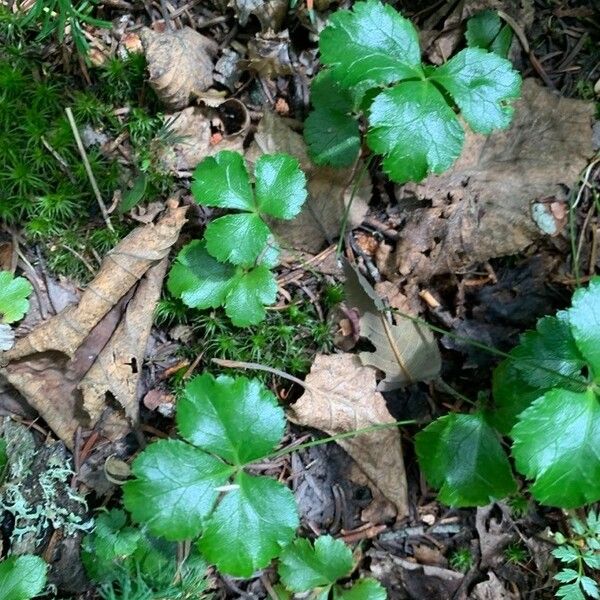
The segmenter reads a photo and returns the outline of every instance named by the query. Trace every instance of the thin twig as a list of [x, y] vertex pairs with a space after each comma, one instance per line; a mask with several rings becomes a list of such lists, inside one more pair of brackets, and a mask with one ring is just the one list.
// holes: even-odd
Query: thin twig
[[284, 379], [286, 379], [299, 385], [305, 389], [309, 389], [305, 382], [281, 370], [261, 364], [255, 363], [214, 358], [211, 361], [216, 364], [223, 367], [266, 371]]
[[67, 107], [65, 111], [75, 139], [79, 152], [84, 163], [85, 168], [103, 217], [107, 227], [110, 231], [115, 232], [108, 213], [92, 170], [75, 121], [71, 108]]

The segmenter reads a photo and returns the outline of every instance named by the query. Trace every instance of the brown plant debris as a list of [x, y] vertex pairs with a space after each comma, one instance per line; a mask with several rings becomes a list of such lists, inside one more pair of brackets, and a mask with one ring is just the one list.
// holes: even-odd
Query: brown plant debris
[[[360, 360], [356, 355], [344, 353], [333, 355], [317, 355], [310, 372], [305, 380], [306, 390], [300, 398], [289, 410], [288, 418], [295, 423], [319, 429], [330, 435], [336, 435], [379, 424], [393, 423], [394, 419], [389, 413], [383, 396], [376, 390], [375, 369], [361, 364]], [[396, 427], [391, 427], [338, 440], [338, 444], [351, 456], [371, 482], [395, 508], [397, 520], [408, 515], [407, 488], [400, 434]]]
[[137, 418], [137, 388], [155, 301], [160, 291], [166, 266], [165, 260], [185, 221], [185, 209], [172, 202], [159, 222], [135, 229], [107, 255], [97, 275], [84, 292], [78, 304], [69, 306], [57, 315], [43, 322], [26, 336], [18, 341], [13, 349], [3, 355], [3, 361], [9, 363], [0, 372], [40, 414], [57, 435], [72, 449], [74, 433], [79, 426], [94, 427], [100, 417], [107, 417], [110, 423], [104, 433], [111, 438], [127, 430], [128, 425], [124, 417], [120, 418], [118, 432], [114, 429], [116, 421], [110, 414], [115, 400], [131, 419]]
[[158, 33], [148, 28], [142, 29], [141, 36], [150, 74], [150, 82], [160, 99], [169, 109], [180, 109], [188, 106], [191, 95], [203, 92], [213, 84], [213, 64], [212, 57], [217, 51], [216, 43], [187, 26], [180, 30]]
[[404, 192], [431, 201], [433, 207], [417, 209], [409, 212], [396, 249], [395, 260], [397, 272], [418, 282], [428, 281], [435, 275], [451, 272], [459, 272], [478, 262], [501, 256], [516, 254], [544, 235], [534, 219], [532, 208], [536, 200], [566, 202], [564, 187], [575, 183], [592, 153], [592, 127], [593, 103], [558, 96], [529, 79], [524, 82], [521, 100], [517, 103], [513, 124], [508, 130], [485, 136], [467, 133], [464, 150], [454, 167], [440, 176], [430, 176], [421, 184], [404, 186]]

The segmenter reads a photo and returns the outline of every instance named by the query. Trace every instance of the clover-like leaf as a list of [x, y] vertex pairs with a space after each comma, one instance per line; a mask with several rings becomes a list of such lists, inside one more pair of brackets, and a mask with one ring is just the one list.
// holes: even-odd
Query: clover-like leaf
[[379, 582], [372, 578], [362, 578], [349, 589], [343, 589], [337, 588], [336, 600], [386, 600], [387, 596], [387, 593], [385, 589]]
[[511, 433], [513, 440], [513, 453], [518, 471], [534, 481], [530, 488], [533, 495], [541, 504], [570, 508], [594, 502], [600, 499], [600, 404], [598, 396], [591, 389], [584, 392], [574, 392], [557, 388], [547, 392], [521, 414]]
[[278, 255], [278, 248], [267, 246], [262, 257], [263, 264], [251, 269], [219, 262], [207, 252], [204, 241], [195, 240], [181, 250], [170, 272], [167, 287], [174, 296], [181, 298], [186, 305], [197, 309], [215, 308], [222, 305], [234, 325], [242, 327], [258, 323], [265, 317], [265, 306], [276, 301], [277, 286], [273, 273], [266, 267], [273, 265]]
[[497, 434], [489, 424], [484, 413], [466, 414], [453, 414], [437, 419], [416, 436], [416, 450], [420, 465], [427, 479], [432, 486], [440, 488], [438, 496], [439, 500], [451, 506], [465, 506], [484, 505], [495, 499], [503, 498], [516, 491], [516, 483], [512, 475], [510, 465]]
[[512, 40], [512, 30], [508, 24], [503, 25], [503, 23], [497, 12], [489, 10], [484, 10], [471, 17], [467, 22], [467, 27], [465, 35], [469, 47], [476, 47], [494, 52], [505, 59], [508, 54]]
[[600, 381], [600, 277], [595, 277], [590, 282], [587, 288], [583, 288], [576, 291], [572, 300], [572, 306], [567, 312], [572, 334], [581, 353], [591, 368], [596, 381]]
[[370, 128], [367, 137], [369, 148], [385, 156], [383, 163], [384, 169], [395, 182], [421, 181], [429, 172], [439, 173], [450, 167], [461, 151], [464, 139], [464, 131], [453, 112], [442, 95], [432, 83], [425, 81], [413, 81], [401, 83], [379, 94], [371, 105], [369, 115]]
[[29, 555], [23, 555], [21, 556], [12, 556], [0, 562], [0, 597], [4, 600], [29, 600], [42, 592], [46, 584], [47, 565], [40, 557]]
[[162, 440], [148, 446], [133, 462], [132, 469], [135, 479], [127, 482], [123, 487], [125, 506], [137, 522], [145, 523], [153, 534], [172, 541], [177, 541], [195, 537], [200, 533], [203, 520], [213, 508], [218, 496], [218, 488], [226, 483], [233, 469], [210, 455], [184, 442], [177, 440]]
[[460, 109], [463, 116], [473, 131], [481, 133], [490, 133], [495, 129], [505, 129], [510, 123], [514, 110], [510, 102], [519, 97], [521, 88], [521, 77], [509, 61], [497, 55], [478, 48], [466, 48], [432, 73], [431, 79], [442, 85], [451, 95]]
[[294, 496], [288, 488], [273, 479], [252, 476], [240, 471], [236, 476], [233, 482], [234, 489], [227, 493], [207, 522], [198, 546], [202, 554], [222, 571], [240, 577], [249, 577], [255, 570], [265, 567], [293, 537], [299, 524]]
[[370, 87], [422, 76], [419, 41], [417, 32], [411, 22], [402, 16], [391, 6], [376, 0], [354, 3], [352, 11], [342, 10], [337, 11], [331, 16], [329, 24], [321, 33], [319, 40], [322, 63], [332, 67], [334, 76], [344, 87], [349, 88], [367, 83]]
[[211, 255], [221, 262], [229, 262], [233, 264], [251, 266], [262, 253], [271, 234], [270, 229], [258, 214], [252, 213], [239, 213], [224, 216], [211, 221], [208, 225], [205, 232], [206, 248]]
[[9, 324], [18, 321], [25, 315], [29, 308], [29, 303], [28, 298], [32, 291], [32, 286], [25, 278], [19, 277], [14, 277], [10, 272], [4, 271], [0, 271], [0, 323], [5, 324]]
[[493, 392], [497, 410], [493, 421], [503, 433], [508, 433], [516, 421], [516, 417], [547, 390], [558, 386], [580, 392], [584, 382], [581, 371], [585, 364], [584, 358], [579, 351], [571, 332], [571, 326], [566, 312], [561, 312], [555, 317], [545, 317], [539, 320], [534, 331], [527, 332], [521, 336], [520, 343], [510, 353], [510, 358], [505, 359], [495, 370], [493, 378]]
[[314, 547], [309, 540], [302, 538], [297, 539], [284, 549], [279, 559], [279, 575], [286, 588], [294, 592], [305, 592], [315, 588], [333, 585], [339, 579], [349, 574], [353, 565], [352, 553], [350, 549], [343, 541], [334, 539], [330, 536], [321, 536], [315, 540]]
[[250, 211], [255, 208], [254, 197], [242, 155], [236, 152], [228, 151], [222, 151], [213, 157], [208, 157], [199, 163], [194, 172], [191, 190], [196, 200], [201, 204], [217, 207], [246, 210]]
[[124, 486], [124, 502], [136, 520], [147, 523], [150, 530], [169, 539], [191, 539], [201, 534], [198, 546], [202, 553], [223, 572], [236, 576], [250, 576], [255, 570], [265, 567], [292, 539], [299, 522], [293, 494], [282, 484], [267, 477], [249, 475], [242, 470], [250, 463], [265, 457], [280, 442], [285, 423], [283, 412], [277, 405], [274, 397], [259, 381], [223, 376], [215, 379], [208, 373], [189, 381], [177, 410], [178, 429], [187, 441], [170, 440], [157, 442], [147, 447], [133, 463], [135, 479]]
[[228, 462], [235, 465], [242, 465], [262, 457], [272, 451], [279, 442], [283, 434], [285, 421], [283, 411], [278, 405], [275, 397], [259, 380], [242, 377], [234, 378], [222, 375], [216, 379], [207, 373], [193, 379], [186, 385], [184, 393], [177, 405], [177, 424], [180, 435], [191, 443], [221, 457]]
[[360, 150], [361, 140], [357, 118], [351, 114], [353, 107], [353, 98], [349, 91], [338, 84], [334, 79], [330, 69], [324, 69], [316, 76], [311, 85], [311, 98], [314, 108], [305, 121], [304, 126], [304, 135], [311, 158], [318, 165], [326, 164], [336, 167], [351, 166], [356, 159]]
[[255, 176], [256, 182], [255, 187], [256, 199], [259, 212], [276, 218], [288, 220], [294, 218], [300, 211], [307, 197], [306, 184], [306, 179], [297, 159], [284, 153], [262, 155], [255, 164]]

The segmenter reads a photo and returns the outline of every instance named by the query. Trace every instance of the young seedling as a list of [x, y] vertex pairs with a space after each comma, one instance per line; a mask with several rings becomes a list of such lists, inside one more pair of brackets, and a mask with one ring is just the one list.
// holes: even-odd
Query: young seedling
[[177, 406], [176, 422], [183, 440], [164, 440], [151, 444], [134, 461], [132, 468], [135, 479], [124, 485], [124, 504], [137, 522], [146, 524], [152, 534], [174, 541], [199, 538], [197, 545], [202, 556], [224, 573], [246, 578], [255, 571], [266, 566], [293, 538], [299, 522], [294, 497], [288, 488], [271, 478], [249, 474], [246, 468], [268, 456], [281, 441], [285, 425], [284, 415], [273, 394], [258, 380], [204, 374], [189, 381]]
[[207, 226], [203, 241], [196, 240], [184, 247], [178, 256], [169, 276], [168, 289], [175, 296], [181, 298], [187, 306], [202, 309], [224, 306], [226, 313], [237, 327], [259, 323], [265, 316], [264, 306], [275, 302], [277, 290], [275, 278], [270, 269], [278, 264], [279, 251], [265, 219], [269, 217], [290, 220], [299, 213], [306, 198], [305, 178], [296, 159], [286, 154], [262, 155], [255, 164], [255, 183], [253, 188], [241, 154], [223, 150], [214, 157], [205, 158], [195, 169], [192, 189], [195, 199], [203, 205], [239, 211], [217, 218]]
[[[349, 166], [356, 160], [362, 141], [358, 117], [365, 115], [367, 123], [366, 143], [372, 151], [383, 156], [383, 169], [395, 182], [420, 181], [430, 172], [440, 173], [449, 168], [461, 152], [465, 134], [456, 109], [474, 132], [486, 134], [509, 125], [513, 114], [512, 101], [519, 97], [521, 78], [507, 59], [478, 47], [468, 47], [440, 67], [422, 64], [418, 34], [411, 22], [403, 17], [391, 6], [376, 0], [355, 3], [351, 11], [341, 10], [334, 13], [319, 39], [321, 59], [326, 68], [315, 78], [310, 92], [314, 109], [305, 122], [305, 137], [313, 160], [318, 164]], [[471, 26], [472, 46], [480, 45], [473, 31], [482, 28]]]
[[29, 600], [39, 595], [44, 589], [46, 585], [47, 564], [39, 557], [31, 555], [18, 556], [10, 557], [0, 562], [0, 591], [2, 600]]
[[315, 600], [326, 600], [330, 598], [341, 600], [384, 600], [388, 597], [385, 589], [375, 579], [369, 578], [360, 579], [351, 586], [343, 586], [337, 582], [347, 576], [353, 571], [353, 559], [351, 550], [345, 543], [330, 536], [319, 536], [312, 545], [308, 539], [297, 539], [284, 549], [279, 559], [278, 573], [283, 584], [290, 591], [296, 593], [312, 592], [309, 597]]

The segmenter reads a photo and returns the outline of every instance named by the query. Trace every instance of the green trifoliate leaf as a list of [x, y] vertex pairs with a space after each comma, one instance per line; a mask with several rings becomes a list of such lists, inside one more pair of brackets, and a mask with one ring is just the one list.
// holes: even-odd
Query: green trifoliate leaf
[[285, 548], [279, 559], [280, 563], [278, 570], [281, 580], [288, 589], [294, 592], [304, 592], [315, 588], [332, 585], [339, 579], [349, 574], [353, 565], [352, 553], [350, 549], [345, 543], [330, 536], [320, 536], [314, 543], [314, 547], [308, 539], [300, 538]]
[[275, 302], [277, 294], [277, 284], [273, 273], [263, 265], [249, 271], [241, 273], [232, 280], [232, 284], [225, 300], [225, 312], [231, 319], [233, 324], [240, 327], [244, 327], [258, 323], [264, 319], [266, 312], [264, 307]]
[[535, 331], [529, 331], [522, 335], [520, 342], [510, 353], [510, 358], [506, 359], [495, 369], [493, 379], [493, 392], [497, 411], [494, 417], [494, 422], [503, 433], [508, 433], [516, 421], [517, 416], [546, 391], [556, 386], [580, 391], [583, 384], [583, 379], [580, 373], [585, 362], [573, 339], [566, 312], [561, 312], [555, 317], [545, 317], [539, 320]]
[[0, 563], [0, 597], [4, 600], [28, 600], [40, 594], [44, 589], [46, 582], [47, 565], [41, 558], [31, 555], [24, 555], [16, 557], [10, 557]]
[[255, 176], [256, 180], [255, 189], [257, 203], [259, 212], [270, 216], [288, 220], [294, 218], [300, 211], [307, 197], [306, 179], [297, 159], [289, 155], [280, 153], [281, 154], [262, 155], [257, 161], [255, 167]]
[[437, 499], [451, 506], [465, 506], [484, 505], [495, 499], [503, 498], [516, 491], [516, 486], [507, 457], [501, 446], [499, 438], [482, 413], [475, 414], [451, 414], [437, 419], [416, 436], [416, 450], [421, 467], [430, 484], [441, 489]]
[[222, 262], [229, 262], [233, 264], [251, 266], [265, 249], [269, 237], [271, 233], [269, 228], [263, 220], [255, 213], [238, 213], [224, 216], [211, 221], [205, 230], [206, 249], [213, 257]]
[[510, 123], [514, 110], [510, 102], [520, 96], [521, 78], [518, 72], [514, 70], [510, 61], [478, 48], [466, 48], [432, 73], [431, 78], [443, 86], [451, 95], [460, 109], [463, 116], [473, 131], [481, 133], [490, 133], [495, 129], [505, 129]]
[[384, 155], [383, 168], [395, 182], [421, 181], [429, 172], [439, 173], [450, 167], [461, 151], [464, 139], [464, 131], [453, 112], [442, 95], [432, 83], [425, 81], [403, 82], [379, 94], [371, 104], [369, 117], [370, 127], [367, 138], [368, 145], [374, 151]]
[[254, 210], [254, 197], [242, 155], [238, 153], [229, 151], [223, 151], [212, 157], [208, 157], [198, 164], [195, 170], [191, 190], [196, 200], [201, 204], [208, 206], [246, 210]]
[[137, 522], [146, 523], [152, 533], [172, 541], [183, 540], [197, 536], [201, 530], [203, 520], [213, 508], [219, 493], [217, 488], [225, 484], [232, 472], [232, 468], [206, 453], [181, 441], [175, 440], [162, 440], [147, 447], [133, 462], [132, 469], [135, 479], [126, 483], [123, 488], [125, 506]]
[[236, 273], [235, 267], [231, 265], [220, 263], [206, 252], [204, 241], [195, 240], [184, 247], [180, 252], [170, 271], [167, 286], [173, 296], [181, 298], [187, 306], [200, 309], [215, 308], [224, 304], [231, 281]]
[[600, 278], [596, 277], [591, 280], [587, 288], [577, 290], [573, 296], [572, 307], [567, 311], [572, 333], [576, 343], [581, 353], [590, 366], [596, 381], [600, 381]]
[[238, 577], [248, 577], [256, 570], [267, 566], [273, 557], [277, 555], [292, 539], [299, 524], [294, 497], [291, 491], [281, 483], [267, 477], [253, 477], [241, 471], [234, 479], [235, 488], [227, 493], [207, 522], [198, 546], [202, 554], [222, 571]]
[[337, 600], [386, 600], [387, 596], [387, 593], [384, 587], [377, 581], [371, 578], [365, 578], [360, 580], [349, 589], [345, 589], [335, 588], [334, 598]]
[[32, 291], [32, 286], [25, 278], [19, 277], [14, 277], [10, 272], [4, 271], [0, 271], [0, 323], [5, 324], [9, 324], [19, 320], [25, 315], [29, 308], [29, 303], [28, 298]]
[[420, 76], [422, 72], [418, 35], [412, 23], [400, 15], [392, 6], [386, 5], [377, 0], [355, 3], [352, 11], [341, 10], [336, 12], [331, 16], [329, 25], [322, 31], [319, 41], [322, 63], [332, 67], [334, 76], [344, 87], [349, 88], [367, 83], [371, 87]]
[[349, 91], [339, 85], [334, 79], [330, 69], [325, 69], [316, 76], [311, 85], [311, 100], [315, 108], [309, 115], [304, 124], [304, 135], [312, 159], [318, 165], [326, 164], [336, 167], [351, 166], [356, 159], [360, 150], [361, 140], [359, 127], [357, 119], [351, 114], [353, 107], [353, 98]]
[[259, 380], [242, 377], [234, 378], [222, 375], [215, 379], [212, 375], [206, 373], [193, 379], [186, 385], [183, 396], [178, 402], [177, 411], [177, 424], [181, 436], [191, 443], [219, 456], [231, 464], [242, 465], [262, 457], [272, 451], [281, 439], [285, 425], [284, 411], [278, 405], [275, 397]]
[[600, 413], [599, 398], [590, 390], [580, 393], [554, 388], [537, 400], [521, 414], [511, 433], [513, 440], [513, 452], [518, 470], [530, 479], [536, 479], [530, 488], [534, 497], [542, 504], [571, 508], [594, 502], [600, 499]]
[[512, 30], [506, 23], [505, 26], [496, 11], [486, 10], [475, 15], [467, 21], [467, 28], [465, 36], [469, 47], [476, 47], [493, 52], [505, 59], [508, 54], [512, 40]]
[[[240, 327], [258, 323], [265, 317], [264, 305], [275, 303], [277, 292], [277, 285], [273, 274], [264, 263], [250, 270], [217, 261], [205, 249], [204, 242], [196, 240], [184, 247], [180, 252], [171, 270], [168, 281], [168, 289], [173, 295], [182, 299], [185, 304], [193, 308], [203, 309], [224, 306], [227, 314], [231, 319], [233, 324]], [[267, 246], [262, 257], [263, 262], [271, 266], [275, 262], [278, 255], [278, 248]]]

